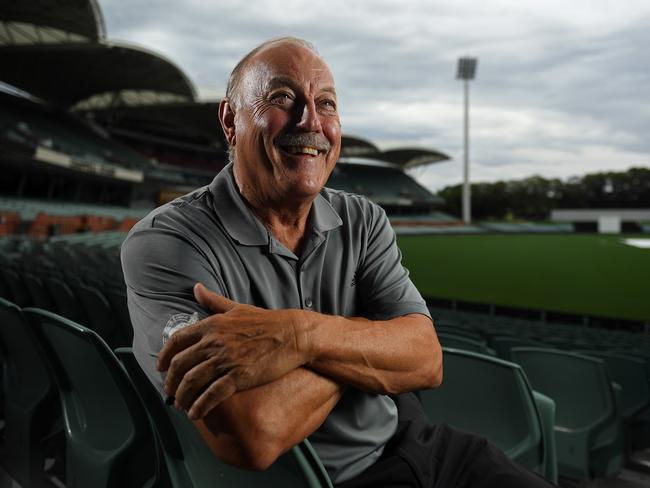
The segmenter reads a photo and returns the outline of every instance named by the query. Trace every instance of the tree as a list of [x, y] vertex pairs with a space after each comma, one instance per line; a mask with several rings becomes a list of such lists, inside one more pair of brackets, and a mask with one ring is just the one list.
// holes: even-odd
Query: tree
[[[572, 177], [565, 181], [534, 176], [521, 180], [499, 181], [492, 183], [476, 183], [471, 185], [472, 197], [472, 216], [478, 220], [502, 220], [510, 218], [538, 220], [548, 218], [552, 209], [557, 208], [650, 208], [650, 168], [632, 168], [625, 172], [609, 172], [588, 174], [581, 177]], [[446, 201], [443, 210], [460, 218], [461, 210], [462, 185], [444, 187], [438, 194]]]

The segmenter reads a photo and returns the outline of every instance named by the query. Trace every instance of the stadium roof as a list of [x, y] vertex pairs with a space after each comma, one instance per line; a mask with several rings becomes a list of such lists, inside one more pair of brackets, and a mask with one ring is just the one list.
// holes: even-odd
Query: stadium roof
[[0, 46], [68, 43], [77, 42], [96, 42], [104, 38], [105, 32], [105, 26], [101, 11], [96, 0], [21, 0], [0, 2]]
[[123, 44], [101, 42], [103, 43], [42, 46], [36, 49], [16, 47], [0, 49], [0, 81], [10, 84], [45, 101], [72, 108], [97, 108], [109, 106], [152, 104], [195, 101], [195, 90], [193, 84], [177, 66], [167, 59], [142, 48]]
[[446, 154], [432, 150], [417, 148], [400, 148], [381, 152], [372, 155], [372, 158], [391, 163], [401, 167], [403, 169], [444, 161], [451, 159]]
[[369, 141], [353, 136], [349, 136], [343, 135], [340, 156], [343, 157], [359, 157], [370, 156], [379, 153], [379, 148]]
[[226, 143], [218, 118], [218, 102], [187, 102], [185, 103], [174, 103], [158, 105], [126, 106], [94, 111], [94, 115], [97, 120], [110, 119], [110, 123], [119, 127], [123, 122], [134, 121], [140, 126], [163, 130], [167, 129], [183, 133], [197, 133], [206, 138], [215, 141], [219, 141], [221, 146], [225, 147]]

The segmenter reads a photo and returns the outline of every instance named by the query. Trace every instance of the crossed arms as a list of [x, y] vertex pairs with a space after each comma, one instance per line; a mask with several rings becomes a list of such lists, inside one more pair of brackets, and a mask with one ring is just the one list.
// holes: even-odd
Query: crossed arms
[[158, 370], [167, 372], [164, 391], [175, 398], [176, 406], [187, 412], [214, 453], [225, 462], [249, 469], [265, 469], [280, 455], [305, 438], [320, 426], [339, 400], [344, 384], [369, 392], [394, 395], [414, 390], [435, 387], [442, 382], [442, 352], [430, 319], [421, 314], [411, 314], [384, 321], [371, 321], [364, 318], [346, 318], [297, 309], [268, 310], [231, 301], [198, 284], [193, 288], [196, 301], [214, 314], [194, 325], [176, 332], [159, 353]]

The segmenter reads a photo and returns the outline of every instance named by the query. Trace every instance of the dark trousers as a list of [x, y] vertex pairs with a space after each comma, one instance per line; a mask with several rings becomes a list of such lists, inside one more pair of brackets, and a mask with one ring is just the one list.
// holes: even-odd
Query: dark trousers
[[396, 398], [399, 415], [398, 429], [379, 460], [354, 479], [338, 484], [336, 488], [412, 488], [547, 488], [555, 485], [507, 458], [499, 449], [482, 437], [456, 430], [446, 425], [431, 425], [426, 418], [415, 394], [406, 394]]

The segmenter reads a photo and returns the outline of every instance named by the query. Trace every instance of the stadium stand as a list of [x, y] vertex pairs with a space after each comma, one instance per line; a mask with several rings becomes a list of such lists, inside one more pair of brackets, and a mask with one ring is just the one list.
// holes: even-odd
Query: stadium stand
[[427, 214], [433, 211], [434, 206], [441, 203], [440, 199], [434, 196], [411, 178], [400, 169], [395, 167], [363, 164], [353, 164], [340, 162], [334, 169], [327, 183], [330, 187], [352, 193], [365, 195], [380, 204], [391, 215], [407, 212], [411, 214], [423, 213]]
[[[203, 487], [217, 480], [228, 485], [332, 487], [308, 440], [291, 451], [267, 473], [242, 472], [216, 461], [187, 419], [163, 403], [137, 365], [130, 350], [132, 333], [118, 251], [127, 231], [154, 206], [207, 183], [227, 162], [226, 146], [215, 116], [217, 102], [198, 102], [192, 81], [170, 60], [141, 48], [108, 41], [100, 8], [96, 0], [61, 0], [54, 9], [48, 0], [0, 3], [0, 268], [0, 347], [2, 351], [4, 440], [0, 463], [5, 473], [25, 487], [51, 486], [52, 478], [68, 486], [128, 486]], [[639, 333], [433, 307], [432, 311], [446, 355], [444, 387], [438, 391], [420, 392], [431, 418], [487, 436], [513, 458], [553, 481], [559, 473], [562, 486], [589, 486], [587, 479], [603, 476], [594, 487], [617, 487], [622, 464], [650, 473], [650, 338]], [[438, 151], [416, 148], [382, 150], [371, 141], [345, 134], [342, 143], [341, 158], [327, 186], [364, 195], [383, 206], [398, 234], [563, 233], [572, 231], [570, 224], [512, 222], [465, 225], [438, 209], [442, 201], [417, 183], [405, 170], [449, 159]], [[550, 357], [576, 358], [599, 371], [601, 396], [587, 397], [585, 376], [569, 376], [559, 360], [542, 366], [564, 380], [563, 389], [541, 377], [521, 356], [522, 351], [545, 351]], [[569, 424], [599, 406], [607, 409], [606, 420], [592, 422], [596, 437]], [[99, 381], [106, 383], [100, 406], [92, 395]], [[87, 418], [87, 430], [81, 432], [74, 418]], [[107, 420], [106, 409], [122, 413]]]
[[[50, 486], [48, 482], [49, 476], [64, 472], [64, 442], [58, 393], [49, 368], [32, 338], [24, 315], [19, 307], [0, 297], [0, 345], [2, 349], [2, 409], [4, 422], [3, 437], [3, 448], [0, 454], [0, 463], [4, 471], [24, 487], [45, 488]], [[48, 473], [44, 467], [46, 459], [55, 461]]]
[[[419, 392], [427, 416], [435, 423], [446, 423], [467, 431], [480, 433], [497, 445], [511, 458], [556, 483], [555, 441], [553, 434], [555, 407], [553, 400], [540, 394], [535, 395], [521, 367], [512, 363], [467, 351], [444, 348], [446, 381], [438, 389]], [[481, 409], [476, 409], [476, 401], [481, 398]]]

